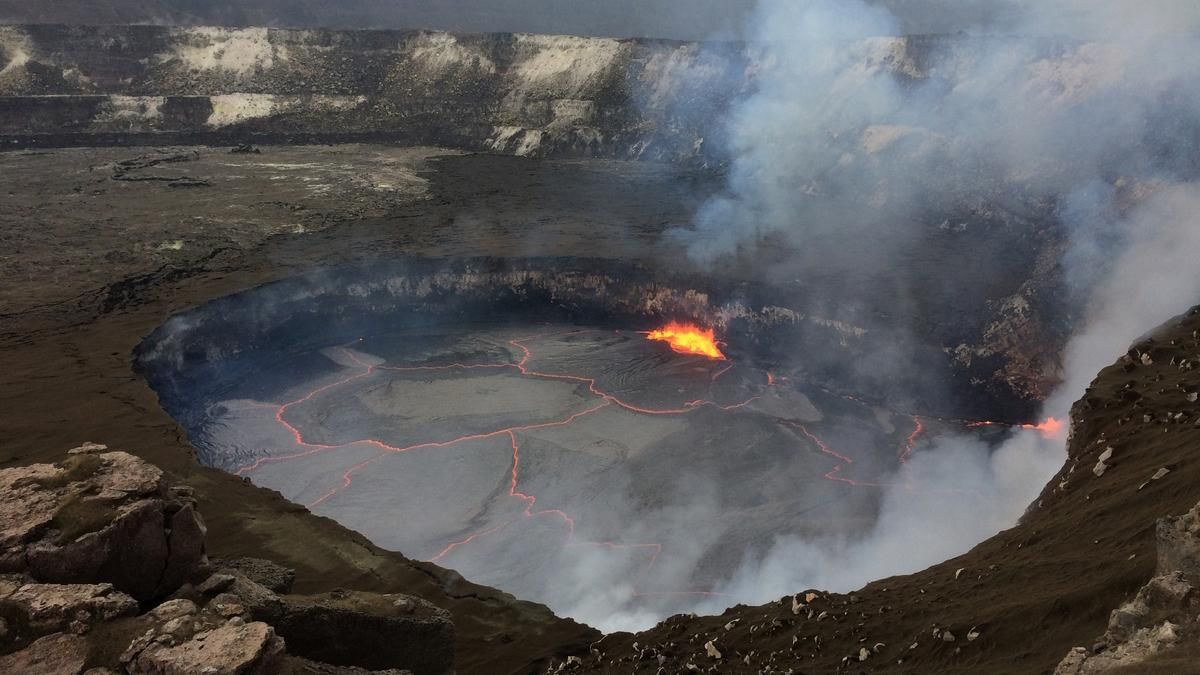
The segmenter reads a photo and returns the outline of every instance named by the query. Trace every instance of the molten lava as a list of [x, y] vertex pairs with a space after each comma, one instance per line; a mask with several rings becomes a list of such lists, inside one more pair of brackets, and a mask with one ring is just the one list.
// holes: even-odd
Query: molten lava
[[676, 353], [704, 356], [711, 359], [722, 360], [727, 359], [717, 345], [714, 332], [711, 328], [706, 329], [690, 324], [675, 322], [671, 322], [662, 328], [648, 332], [646, 337], [651, 340], [667, 342]]
[[[1018, 428], [1037, 431], [1044, 437], [1048, 439], [1062, 438], [1064, 429], [1064, 422], [1054, 417], [1049, 417], [1040, 423], [1035, 424], [1031, 423], [1016, 425]], [[985, 420], [972, 422], [967, 424], [968, 427], [1002, 426], [1005, 424], [998, 422]]]
[[1063, 421], [1053, 417], [1048, 417], [1046, 420], [1038, 424], [1028, 424], [1022, 425], [1022, 429], [1028, 429], [1035, 430], [1042, 434], [1045, 438], [1061, 438], [1064, 427]]

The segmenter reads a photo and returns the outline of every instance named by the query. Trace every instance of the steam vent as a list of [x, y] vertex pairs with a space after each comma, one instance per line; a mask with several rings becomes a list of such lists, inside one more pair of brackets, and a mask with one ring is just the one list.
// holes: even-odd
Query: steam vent
[[1200, 674], [1200, 69], [1200, 4], [1180, 1], [625, 0], [193, 1], [0, 2], [0, 673], [226, 675], [860, 674]]

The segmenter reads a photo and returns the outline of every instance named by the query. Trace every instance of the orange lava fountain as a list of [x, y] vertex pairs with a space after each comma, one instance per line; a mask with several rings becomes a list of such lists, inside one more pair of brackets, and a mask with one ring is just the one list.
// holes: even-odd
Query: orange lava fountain
[[671, 322], [662, 328], [646, 333], [648, 339], [667, 342], [674, 351], [678, 353], [702, 356], [712, 359], [725, 360], [726, 358], [717, 345], [714, 332], [711, 328], [705, 329], [694, 325], [677, 322]]

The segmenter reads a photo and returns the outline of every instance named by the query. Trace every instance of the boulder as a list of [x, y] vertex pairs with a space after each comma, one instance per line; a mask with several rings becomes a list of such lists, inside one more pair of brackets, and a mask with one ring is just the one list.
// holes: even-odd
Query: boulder
[[1200, 503], [1181, 517], [1160, 519], [1157, 524], [1158, 574], [1143, 586], [1135, 597], [1112, 612], [1105, 635], [1091, 652], [1082, 647], [1075, 648], [1062, 660], [1055, 671], [1055, 675], [1095, 675], [1123, 668], [1136, 667], [1165, 650], [1172, 648], [1180, 639], [1181, 634], [1194, 636], [1200, 628], [1200, 595], [1195, 588], [1200, 579]]
[[1129, 639], [1111, 648], [1094, 654], [1081, 647], [1076, 648], [1063, 659], [1054, 671], [1055, 675], [1097, 675], [1120, 669], [1135, 668], [1151, 658], [1172, 647], [1178, 639], [1175, 624], [1165, 621], [1160, 624], [1141, 629], [1130, 635]]
[[451, 671], [454, 653], [454, 629], [448, 612], [418, 598], [402, 595], [337, 590], [329, 593], [311, 596], [284, 596], [282, 613], [271, 622], [288, 643], [294, 654], [326, 663], [372, 669], [407, 669], [418, 675], [440, 675]]
[[227, 573], [218, 573], [211, 575], [195, 588], [201, 594], [213, 598], [209, 605], [221, 612], [225, 612], [225, 606], [236, 605], [241, 608], [241, 613], [248, 613], [256, 619], [273, 623], [284, 612], [284, 603], [276, 594], [238, 572]]
[[199, 607], [192, 601], [185, 599], [175, 599], [163, 603], [148, 612], [146, 616], [151, 619], [160, 622], [166, 622], [182, 617], [193, 616], [199, 612]]
[[86, 639], [75, 635], [59, 633], [40, 638], [24, 649], [15, 653], [0, 657], [0, 673], [8, 673], [26, 675], [78, 675], [83, 672], [88, 658], [89, 648]]
[[284, 594], [291, 592], [295, 574], [294, 570], [264, 559], [248, 557], [213, 560], [212, 565], [218, 572], [237, 572], [254, 582], [275, 593]]
[[0, 573], [22, 573], [39, 582], [57, 584], [85, 584], [106, 583], [142, 602], [167, 595], [176, 589], [194, 572], [204, 558], [204, 527], [192, 504], [170, 493], [159, 469], [125, 452], [104, 452], [105, 447], [91, 444], [73, 450], [66, 460], [56, 465], [43, 464], [0, 470], [0, 569]]
[[130, 674], [161, 675], [264, 675], [279, 672], [284, 658], [284, 643], [269, 625], [261, 622], [246, 623], [239, 620], [233, 620], [213, 630], [200, 632], [177, 644], [172, 644], [171, 640], [154, 640], [139, 651], [126, 668]]
[[1160, 519], [1156, 524], [1157, 556], [1157, 574], [1162, 575], [1174, 571], [1180, 571], [1191, 583], [1200, 585], [1200, 502], [1187, 513], [1181, 516]]
[[1138, 631], [1158, 625], [1165, 618], [1189, 614], [1200, 602], [1193, 588], [1181, 573], [1175, 572], [1155, 577], [1140, 589], [1134, 599], [1122, 605], [1111, 614], [1107, 632], [1105, 636], [1107, 644], [1116, 644], [1128, 640]]
[[12, 620], [19, 635], [9, 637], [20, 640], [36, 638], [54, 633], [67, 632], [82, 635], [99, 623], [137, 614], [138, 604], [133, 598], [116, 590], [109, 584], [77, 585], [25, 584], [0, 599], [0, 613]]

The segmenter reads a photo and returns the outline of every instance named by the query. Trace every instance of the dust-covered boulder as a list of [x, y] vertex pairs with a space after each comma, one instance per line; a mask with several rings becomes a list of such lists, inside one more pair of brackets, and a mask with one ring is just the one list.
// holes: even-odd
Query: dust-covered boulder
[[1141, 588], [1133, 600], [1124, 604], [1112, 613], [1105, 637], [1108, 644], [1118, 644], [1132, 638], [1137, 632], [1160, 625], [1164, 621], [1185, 617], [1200, 604], [1200, 597], [1179, 571], [1156, 577]]
[[1200, 502], [1187, 513], [1181, 516], [1161, 519], [1157, 522], [1156, 531], [1158, 562], [1157, 570], [1160, 575], [1176, 571], [1181, 572], [1191, 583], [1200, 585]]
[[204, 527], [191, 502], [171, 493], [159, 469], [125, 452], [105, 452], [106, 447], [90, 444], [72, 450], [66, 460], [56, 465], [42, 464], [0, 470], [0, 573], [25, 574], [37, 582], [59, 584], [107, 583], [140, 601], [165, 596], [180, 586], [204, 559]]
[[290, 593], [295, 576], [295, 571], [265, 559], [247, 557], [212, 560], [212, 567], [220, 572], [237, 572], [254, 582], [275, 593], [283, 594]]
[[23, 584], [7, 593], [3, 592], [5, 584], [0, 584], [0, 613], [9, 624], [9, 635], [3, 640], [18, 643], [55, 633], [64, 632], [80, 635], [86, 634], [97, 624], [118, 618], [136, 615], [139, 606], [133, 598], [116, 590], [109, 584], [87, 584], [67, 585], [45, 584]]
[[211, 607], [227, 616], [247, 614], [255, 619], [274, 623], [284, 611], [284, 604], [278, 595], [239, 572], [219, 572], [211, 575], [198, 584], [194, 589]]
[[89, 647], [87, 640], [79, 636], [65, 633], [57, 633], [42, 638], [20, 651], [4, 656], [0, 656], [0, 673], [27, 675], [78, 675], [83, 672], [88, 659]]
[[284, 658], [284, 643], [269, 625], [261, 622], [248, 623], [238, 620], [230, 620], [219, 627], [194, 633], [189, 639], [179, 640], [173, 639], [169, 631], [159, 632], [159, 638], [149, 642], [130, 660], [127, 670], [132, 675], [193, 675], [201, 672], [207, 675], [265, 675], [279, 672]]

